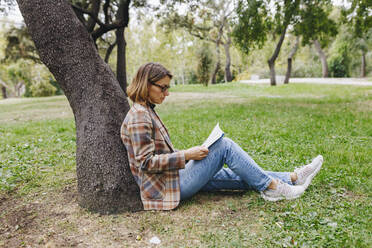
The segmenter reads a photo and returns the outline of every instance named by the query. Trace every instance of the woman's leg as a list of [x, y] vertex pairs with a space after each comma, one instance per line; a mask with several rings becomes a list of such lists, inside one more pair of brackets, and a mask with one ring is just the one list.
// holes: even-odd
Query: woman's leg
[[291, 172], [279, 172], [265, 171], [268, 175], [276, 179], [278, 179], [290, 185], [294, 185], [292, 180], [291, 177]]
[[265, 190], [272, 181], [272, 177], [258, 166], [250, 156], [231, 140], [227, 138], [222, 138], [209, 148], [209, 154], [205, 159], [198, 161], [193, 160], [188, 163], [184, 169], [180, 170], [180, 179], [181, 199], [185, 199], [190, 197], [200, 190], [204, 186], [214, 177], [216, 173], [220, 171], [225, 163], [226, 163], [233, 172], [237, 175], [251, 188], [260, 191]]
[[[207, 182], [199, 191], [210, 191], [231, 190], [250, 190], [255, 189], [249, 185], [238, 175], [228, 168], [223, 168], [215, 174], [212, 179]], [[291, 181], [289, 172], [277, 172], [265, 171], [273, 178], [278, 179], [288, 184], [293, 185], [292, 181]]]

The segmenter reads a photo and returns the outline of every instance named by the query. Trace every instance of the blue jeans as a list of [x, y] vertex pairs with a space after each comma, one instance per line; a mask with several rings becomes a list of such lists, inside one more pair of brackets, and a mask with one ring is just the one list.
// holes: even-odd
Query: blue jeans
[[[262, 191], [266, 189], [274, 178], [281, 180], [286, 183], [292, 184], [289, 172], [275, 172], [265, 171], [256, 164], [254, 160], [231, 139], [223, 137], [221, 138], [209, 148], [209, 153], [207, 157], [200, 161], [192, 160], [187, 163], [184, 169], [179, 171], [180, 177], [180, 186], [181, 200], [187, 199], [199, 191], [237, 190], [252, 190]], [[224, 164], [230, 168], [223, 168]]]

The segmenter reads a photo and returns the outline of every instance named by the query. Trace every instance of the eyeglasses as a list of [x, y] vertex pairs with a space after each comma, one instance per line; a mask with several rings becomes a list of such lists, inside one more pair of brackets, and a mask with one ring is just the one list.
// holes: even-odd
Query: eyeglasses
[[163, 93], [171, 88], [170, 87], [169, 85], [165, 85], [163, 86], [150, 81], [150, 85], [151, 84], [160, 88]]

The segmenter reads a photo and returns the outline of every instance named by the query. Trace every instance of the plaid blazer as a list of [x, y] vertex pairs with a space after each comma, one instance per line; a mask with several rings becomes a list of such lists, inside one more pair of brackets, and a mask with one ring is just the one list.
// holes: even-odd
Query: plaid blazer
[[168, 210], [176, 208], [180, 202], [179, 169], [185, 168], [185, 156], [183, 151], [176, 151], [173, 146], [166, 128], [152, 107], [134, 103], [128, 113], [121, 127], [121, 138], [127, 150], [131, 171], [140, 189], [142, 202], [145, 210]]

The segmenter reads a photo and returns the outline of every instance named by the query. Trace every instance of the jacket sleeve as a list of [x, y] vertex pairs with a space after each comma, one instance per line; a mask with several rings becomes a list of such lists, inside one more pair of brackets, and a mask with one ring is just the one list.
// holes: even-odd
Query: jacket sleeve
[[155, 142], [152, 137], [153, 129], [154, 128], [151, 121], [151, 118], [147, 112], [142, 111], [136, 113], [135, 117], [127, 125], [128, 135], [131, 141], [133, 148], [135, 159], [142, 170], [151, 173], [157, 173], [170, 170], [177, 170], [185, 168], [185, 156], [183, 151], [179, 151], [171, 153], [161, 154], [156, 154], [155, 146]]

